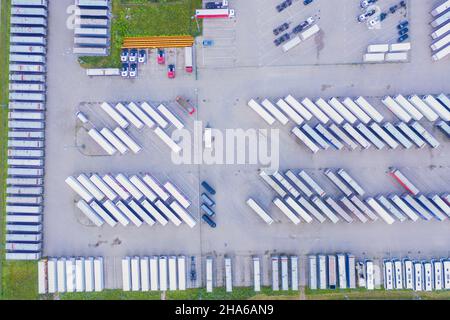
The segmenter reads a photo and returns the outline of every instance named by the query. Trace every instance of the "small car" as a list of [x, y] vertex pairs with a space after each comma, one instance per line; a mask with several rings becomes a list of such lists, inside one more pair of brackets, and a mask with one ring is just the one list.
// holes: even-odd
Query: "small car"
[[133, 78], [137, 77], [137, 64], [135, 63], [131, 63], [130, 66], [129, 74], [131, 78]]
[[369, 23], [369, 26], [373, 27], [378, 24], [380, 23], [380, 19], [381, 18], [377, 17], [376, 18], [369, 20], [368, 25]]
[[305, 5], [307, 5], [313, 2], [313, 0], [304, 0], [303, 3]]
[[290, 39], [290, 35], [287, 33], [285, 33], [285, 34], [278, 38], [274, 40], [274, 44], [277, 46], [281, 45], [284, 42]]
[[315, 22], [314, 18], [311, 16], [301, 23], [295, 27], [293, 29], [293, 33], [298, 33], [302, 31]]
[[145, 63], [147, 60], [147, 51], [143, 49], [139, 51], [138, 58], [138, 62], [141, 63]]
[[377, 2], [377, 0], [365, 0], [361, 1], [360, 5], [362, 9], [363, 8], [364, 9]]
[[128, 77], [129, 73], [129, 64], [127, 63], [123, 63], [122, 65], [121, 72], [121, 76], [125, 78]]
[[302, 23], [296, 26], [292, 29], [292, 32], [296, 34], [301, 32], [305, 27], [305, 23], [303, 21]]
[[158, 49], [157, 56], [157, 63], [160, 64], [165, 64], [165, 51], [161, 49]]
[[219, 2], [215, 1], [216, 2], [208, 2], [205, 4], [205, 8], [208, 9], [219, 9], [223, 8], [223, 2]]
[[403, 21], [401, 22], [397, 25], [397, 29], [399, 29], [399, 30], [404, 28], [408, 26], [409, 24], [409, 22], [407, 21]]
[[215, 195], [216, 193], [215, 189], [209, 185], [206, 181], [203, 181], [201, 184], [201, 185], [206, 191], [212, 195]]
[[210, 47], [214, 45], [214, 41], [212, 40], [203, 40], [202, 45], [203, 43], [203, 47]]
[[169, 64], [168, 67], [168, 78], [170, 79], [174, 79], [175, 77], [175, 65], [173, 64]]
[[281, 12], [288, 7], [292, 5], [292, 0], [286, 0], [280, 4], [276, 6], [276, 8], [278, 12]]
[[362, 22], [366, 20], [371, 16], [375, 14], [375, 9], [371, 9], [373, 10], [370, 10], [362, 14], [358, 17], [358, 21], [361, 22]]
[[273, 33], [276, 37], [278, 35], [282, 32], [288, 29], [289, 28], [289, 24], [287, 23], [283, 23], [283, 24], [279, 26], [274, 29], [273, 28]]
[[406, 28], [400, 29], [398, 32], [399, 35], [401, 36], [406, 34], [410, 31], [409, 30], [406, 26]]
[[408, 34], [405, 34], [403, 35], [398, 38], [398, 42], [400, 42], [400, 43], [408, 39], [409, 38]]
[[137, 49], [132, 49], [130, 50], [129, 61], [131, 62], [135, 62], [137, 61], [138, 51]]
[[287, 4], [286, 6], [285, 2], [282, 3], [276, 6], [276, 10], [279, 12], [282, 12], [286, 7], [287, 9]]
[[122, 49], [121, 54], [121, 62], [127, 62], [129, 58], [129, 50], [127, 49]]
[[202, 220], [206, 222], [211, 228], [216, 228], [216, 224], [207, 214], [203, 214], [205, 215], [202, 215]]
[[393, 5], [395, 6], [391, 6], [389, 9], [390, 13], [394, 14], [398, 8], [398, 5]]

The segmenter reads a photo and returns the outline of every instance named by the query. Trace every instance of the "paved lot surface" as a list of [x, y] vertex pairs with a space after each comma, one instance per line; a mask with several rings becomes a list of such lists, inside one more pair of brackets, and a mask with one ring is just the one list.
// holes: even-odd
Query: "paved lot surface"
[[[378, 100], [385, 94], [435, 93], [450, 92], [448, 77], [448, 60], [432, 64], [429, 49], [429, 12], [436, 1], [411, 0], [409, 13], [413, 48], [410, 64], [366, 65], [358, 64], [367, 45], [378, 41], [378, 35], [355, 22], [358, 9], [347, 0], [337, 9], [333, 9], [323, 0], [305, 10], [299, 2], [282, 16], [276, 16], [273, 4], [257, 8], [254, 1], [233, 1], [232, 6], [236, 8], [236, 20], [205, 23], [205, 37], [217, 37], [216, 49], [204, 49], [198, 45], [198, 79], [179, 70], [177, 80], [167, 80], [164, 68], [151, 63], [144, 67], [137, 80], [123, 80], [119, 78], [88, 78], [71, 53], [73, 33], [65, 27], [65, 9], [72, 1], [62, 0], [50, 2], [47, 141], [44, 249], [46, 255], [101, 255], [108, 258], [107, 287], [119, 287], [120, 258], [127, 255], [177, 254], [218, 256], [217, 265], [223, 265], [223, 255], [235, 257], [235, 277], [243, 284], [249, 284], [248, 258], [254, 254], [267, 257], [274, 252], [297, 254], [343, 251], [369, 257], [390, 255], [433, 256], [448, 255], [449, 231], [448, 222], [397, 223], [389, 227], [381, 222], [366, 224], [317, 224], [293, 226], [274, 208], [269, 209], [277, 222], [268, 227], [246, 207], [245, 200], [250, 196], [268, 207], [274, 195], [258, 176], [258, 166], [246, 165], [191, 165], [175, 166], [171, 164], [169, 151], [150, 131], [130, 133], [145, 146], [145, 151], [136, 156], [112, 157], [86, 155], [79, 145], [79, 127], [74, 119], [81, 102], [147, 101], [166, 102], [174, 111], [173, 101], [178, 94], [199, 102], [197, 117], [214, 128], [268, 128], [265, 124], [246, 104], [249, 98], [276, 98], [291, 94], [297, 97], [367, 96], [379, 110], [388, 115]], [[95, 228], [86, 226], [74, 205], [75, 195], [63, 182], [70, 175], [93, 172], [133, 174], [148, 171], [162, 180], [166, 179], [178, 184], [194, 203], [191, 212], [198, 220], [199, 182], [206, 179], [217, 188], [217, 229], [213, 230], [201, 222], [193, 230], [187, 227]], [[320, 170], [329, 167], [347, 169], [372, 195], [400, 190], [386, 174], [389, 166], [401, 167], [424, 192], [448, 191], [450, 176], [450, 145], [440, 133], [432, 131], [443, 144], [439, 149], [384, 151], [324, 152], [314, 156], [289, 135], [289, 128], [280, 128], [280, 170], [304, 168], [319, 180], [332, 195], [335, 191]], [[273, 27], [284, 19], [299, 21], [309, 15], [320, 14], [320, 26], [325, 32], [318, 38], [324, 45], [319, 51], [317, 42], [313, 39], [280, 58], [281, 50], [275, 51], [270, 34]], [[90, 107], [86, 111], [97, 126], [110, 125], [105, 114]], [[385, 36], [385, 40], [393, 39], [395, 35], [390, 29]], [[193, 119], [184, 117], [185, 123], [192, 129]], [[392, 20], [389, 26], [392, 30], [397, 21]], [[266, 273], [264, 282], [268, 283], [269, 277]], [[352, 29], [350, 36], [344, 31]]]
[[[215, 43], [214, 47], [201, 48], [199, 54], [199, 65], [204, 66], [226, 67], [241, 66], [290, 66], [324, 64], [351, 64], [362, 63], [363, 55], [366, 51], [369, 44], [394, 43], [398, 39], [396, 25], [409, 17], [410, 10], [400, 9], [390, 15], [376, 28], [369, 29], [366, 22], [358, 23], [357, 18], [362, 12], [357, 1], [347, 0], [339, 0], [339, 5], [330, 5], [323, 1], [316, 1], [309, 5], [305, 6], [302, 1], [295, 1], [291, 6], [279, 13], [275, 9], [276, 5], [282, 1], [275, 0], [265, 1], [263, 6], [258, 0], [248, 1], [230, 1], [231, 6], [236, 9], [236, 18], [228, 20], [205, 20], [203, 39], [213, 39]], [[280, 46], [276, 47], [273, 42], [275, 38], [287, 33], [294, 37], [293, 28], [309, 17], [313, 17], [316, 24], [322, 29], [318, 36], [307, 40], [288, 52], [284, 54]], [[387, 12], [389, 7], [399, 2], [390, 0], [379, 3], [372, 7], [377, 12]], [[272, 30], [284, 23], [288, 23], [290, 28], [275, 37]]]

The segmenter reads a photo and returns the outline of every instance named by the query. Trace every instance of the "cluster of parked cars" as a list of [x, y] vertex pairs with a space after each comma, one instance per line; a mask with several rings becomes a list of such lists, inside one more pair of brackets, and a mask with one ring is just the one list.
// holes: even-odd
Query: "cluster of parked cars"
[[[293, 4], [293, 0], [286, 0], [276, 6], [276, 10], [279, 12], [281, 12]], [[315, 0], [304, 0], [303, 3], [305, 5], [307, 5], [313, 2]]]
[[204, 213], [202, 216], [202, 220], [206, 222], [210, 227], [215, 228], [216, 228], [216, 223], [211, 219], [215, 216], [215, 212], [213, 209], [215, 206], [215, 201], [211, 199], [211, 196], [214, 196], [216, 193], [215, 189], [209, 185], [206, 181], [202, 181], [201, 185], [206, 191], [201, 194], [201, 198], [202, 202], [201, 209]]
[[[304, 21], [299, 24], [292, 29], [292, 34], [296, 34], [301, 32], [310, 26], [315, 22], [314, 18], [311, 16]], [[273, 29], [273, 34], [276, 36], [289, 29], [290, 25], [290, 24], [286, 22]], [[290, 33], [284, 33], [283, 35], [275, 39], [274, 42], [275, 46], [279, 46], [283, 43], [289, 40], [291, 37]]]
[[133, 78], [137, 77], [138, 67], [138, 63], [145, 63], [147, 60], [147, 51], [144, 49], [139, 50], [137, 49], [122, 49], [121, 56], [122, 67], [121, 72], [122, 77], [127, 78]]
[[281, 12], [287, 8], [292, 5], [293, 1], [291, 0], [286, 0], [276, 6], [276, 10], [279, 12]]
[[[377, 11], [372, 5], [376, 3], [379, 0], [361, 0], [360, 5], [361, 9], [366, 10], [357, 18], [358, 22], [363, 22], [368, 20], [368, 25], [373, 28], [377, 24], [386, 19], [388, 15], [396, 13], [398, 9], [402, 8], [406, 9], [407, 5], [405, 0], [400, 1], [399, 4], [390, 7], [387, 12], [382, 12], [376, 15]], [[398, 43], [408, 39], [407, 31], [406, 33], [399, 34], [400, 38], [399, 36]], [[367, 19], [372, 18], [369, 20]]]
[[[273, 34], [278, 37], [274, 41], [275, 46], [279, 46], [285, 42], [291, 39], [291, 34], [288, 32], [281, 34], [285, 31], [289, 29], [290, 23], [286, 22], [273, 29]], [[295, 34], [299, 33], [315, 22], [312, 16], [292, 29], [292, 33]], [[276, 6], [276, 11], [281, 12], [293, 4], [293, 0], [285, 0]], [[307, 5], [313, 2], [313, 0], [304, 0], [302, 4]], [[278, 35], [283, 34], [280, 36]]]

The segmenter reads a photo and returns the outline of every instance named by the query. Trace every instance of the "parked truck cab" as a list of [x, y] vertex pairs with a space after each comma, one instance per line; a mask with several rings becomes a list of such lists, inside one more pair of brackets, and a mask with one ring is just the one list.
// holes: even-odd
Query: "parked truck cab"
[[165, 51], [162, 49], [158, 49], [157, 56], [157, 63], [160, 64], [165, 64]]
[[216, 193], [215, 189], [209, 185], [206, 181], [204, 181], [201, 183], [202, 187], [204, 187], [211, 195], [215, 195]]
[[212, 228], [216, 228], [216, 224], [208, 215], [204, 214], [203, 216], [202, 214], [202, 220], [203, 220]]

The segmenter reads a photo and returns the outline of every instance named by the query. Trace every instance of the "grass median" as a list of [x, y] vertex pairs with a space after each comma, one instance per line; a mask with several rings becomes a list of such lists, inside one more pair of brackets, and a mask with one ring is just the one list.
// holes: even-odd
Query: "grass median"
[[306, 289], [306, 299], [309, 300], [450, 300], [450, 292], [448, 291], [418, 292], [410, 290], [385, 290], [383, 289], [370, 291], [363, 288], [358, 289], [336, 290], [314, 290]]
[[[286, 292], [282, 291], [273, 291], [268, 287], [263, 287], [261, 293], [256, 293], [251, 287], [235, 287], [231, 293], [227, 293], [224, 288], [214, 288], [213, 293], [207, 293], [205, 288], [195, 289], [190, 289], [183, 291], [167, 291], [164, 296], [166, 300], [250, 300], [268, 300], [281, 299], [285, 300], [298, 299], [298, 292], [290, 291]], [[119, 290], [107, 290], [97, 293], [67, 293], [58, 295], [58, 298], [62, 300], [160, 300], [162, 296], [161, 292], [126, 292]]]

